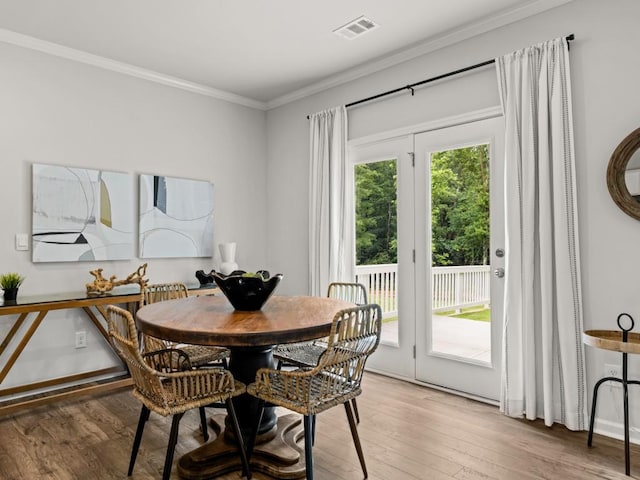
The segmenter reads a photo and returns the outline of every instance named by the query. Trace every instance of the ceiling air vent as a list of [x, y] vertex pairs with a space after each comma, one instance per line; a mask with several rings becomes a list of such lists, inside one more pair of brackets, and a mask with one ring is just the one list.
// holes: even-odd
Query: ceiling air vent
[[336, 34], [348, 39], [352, 39], [360, 36], [380, 26], [364, 16], [361, 16], [354, 20], [353, 20], [346, 24], [333, 31]]

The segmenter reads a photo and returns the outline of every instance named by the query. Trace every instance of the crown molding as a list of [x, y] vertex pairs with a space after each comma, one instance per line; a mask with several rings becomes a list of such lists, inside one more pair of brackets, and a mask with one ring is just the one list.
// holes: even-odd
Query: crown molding
[[0, 42], [6, 43], [52, 55], [175, 88], [263, 111], [273, 109], [385, 69], [462, 41], [570, 2], [575, 0], [540, 0], [514, 9], [492, 18], [453, 31], [426, 42], [385, 57], [348, 70], [267, 102], [263, 102], [186, 80], [89, 53], [0, 28]]
[[273, 109], [340, 85], [374, 73], [473, 37], [571, 2], [574, 0], [538, 0], [538, 1], [511, 10], [494, 17], [451, 31], [432, 40], [403, 50], [399, 52], [348, 70], [298, 90], [266, 102], [267, 110]]
[[157, 83], [167, 86], [211, 97], [232, 103], [264, 111], [268, 108], [266, 103], [175, 77], [89, 53], [32, 37], [8, 30], [0, 28], [0, 42], [6, 43], [41, 52], [104, 69]]

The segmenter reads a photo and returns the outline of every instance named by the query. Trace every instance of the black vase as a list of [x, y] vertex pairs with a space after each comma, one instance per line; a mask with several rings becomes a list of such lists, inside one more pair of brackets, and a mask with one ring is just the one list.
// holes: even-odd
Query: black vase
[[8, 289], [4, 289], [4, 300], [7, 301], [13, 301], [17, 300], [18, 288], [6, 288]]

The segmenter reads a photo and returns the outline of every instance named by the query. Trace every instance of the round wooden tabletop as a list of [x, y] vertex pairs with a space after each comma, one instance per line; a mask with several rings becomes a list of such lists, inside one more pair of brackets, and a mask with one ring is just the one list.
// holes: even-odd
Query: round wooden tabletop
[[182, 343], [236, 347], [264, 346], [310, 340], [328, 335], [334, 315], [342, 309], [353, 307], [352, 303], [325, 297], [297, 296], [272, 296], [260, 311], [236, 311], [226, 298], [221, 296], [203, 296], [164, 301], [148, 305], [139, 309], [136, 315], [137, 326], [143, 333], [160, 338]]
[[625, 353], [640, 354], [640, 334], [629, 332], [627, 342], [622, 341], [622, 330], [588, 330], [583, 333], [583, 342], [587, 345], [595, 347]]

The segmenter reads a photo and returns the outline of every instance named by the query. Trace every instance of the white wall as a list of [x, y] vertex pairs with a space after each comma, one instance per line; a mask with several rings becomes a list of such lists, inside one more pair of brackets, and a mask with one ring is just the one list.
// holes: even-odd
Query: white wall
[[[242, 269], [253, 270], [269, 267], [263, 233], [267, 230], [266, 177], [266, 120], [264, 112], [172, 88], [22, 48], [0, 43], [0, 164], [3, 168], [0, 174], [0, 272], [15, 271], [27, 276], [19, 296], [84, 290], [86, 283], [94, 281], [89, 271], [102, 266], [105, 276], [112, 275], [123, 278], [144, 262], [148, 262], [147, 276], [151, 282], [180, 281], [197, 284], [195, 270], [218, 268], [219, 256], [216, 245], [215, 258], [143, 260], [71, 263], [31, 263], [31, 251], [14, 251], [14, 234], [22, 232], [31, 234], [31, 163], [42, 163], [119, 171], [132, 174], [136, 201], [130, 206], [137, 216], [137, 174], [148, 173], [204, 180], [214, 183], [214, 242], [237, 241], [237, 262]], [[62, 311], [50, 313], [1, 387], [112, 365], [115, 359], [81, 311]], [[76, 351], [74, 331], [87, 330], [89, 348]], [[4, 337], [13, 322], [12, 317], [0, 317], [0, 339]], [[7, 352], [0, 359], [5, 364]]]
[[[308, 114], [493, 58], [535, 43], [574, 33], [577, 39], [571, 44], [571, 56], [582, 269], [585, 329], [613, 329], [618, 312], [629, 312], [640, 322], [640, 290], [637, 273], [640, 268], [640, 222], [625, 215], [611, 200], [605, 183], [605, 173], [609, 158], [617, 144], [640, 123], [640, 97], [638, 93], [640, 62], [636, 61], [640, 35], [636, 20], [640, 17], [640, 3], [635, 0], [608, 2], [597, 0], [576, 0], [558, 8], [443, 49], [386, 70], [270, 111], [267, 116], [268, 141], [269, 229], [268, 246], [270, 262], [280, 265], [289, 279], [287, 291], [306, 294], [308, 273]], [[453, 80], [446, 80], [416, 91], [415, 97], [405, 94], [349, 109], [350, 138], [353, 138], [499, 104], [494, 69], [487, 69]], [[622, 408], [620, 390], [601, 389], [598, 412], [600, 429], [619, 434]], [[603, 375], [604, 363], [621, 363], [620, 354], [587, 348], [588, 388]], [[640, 427], [640, 391], [633, 391], [631, 397], [632, 425]], [[639, 359], [630, 355], [630, 374], [640, 378]]]

